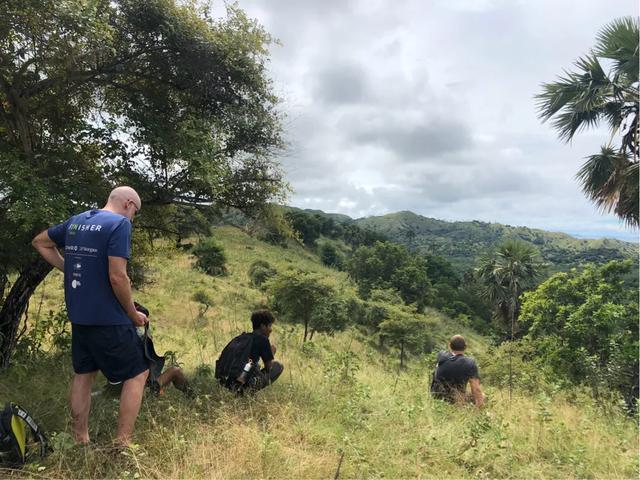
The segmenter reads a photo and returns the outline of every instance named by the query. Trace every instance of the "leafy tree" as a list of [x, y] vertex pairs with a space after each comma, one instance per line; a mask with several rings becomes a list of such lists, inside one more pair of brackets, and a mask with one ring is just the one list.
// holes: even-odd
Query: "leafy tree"
[[386, 303], [390, 305], [401, 305], [404, 303], [402, 298], [396, 289], [388, 288], [386, 289], [373, 289], [370, 293], [369, 300], [372, 302]]
[[350, 317], [350, 303], [348, 299], [334, 291], [330, 291], [328, 296], [322, 301], [317, 304], [313, 310], [312, 314], [309, 340], [311, 340], [315, 332], [323, 332], [329, 334], [339, 331], [343, 331], [348, 324]]
[[[537, 96], [539, 114], [544, 122], [554, 117], [553, 125], [562, 140], [570, 141], [577, 132], [586, 128], [599, 126], [602, 121], [607, 123], [611, 133], [610, 141], [601, 148], [600, 153], [590, 156], [577, 174], [587, 197], [605, 211], [612, 211], [628, 224], [635, 227], [639, 227], [639, 180], [638, 155], [640, 151], [639, 137], [640, 133], [638, 98], [639, 94], [639, 39], [640, 31], [637, 18], [625, 17], [611, 22], [599, 32], [596, 44], [590, 53], [576, 61], [578, 72], [567, 72], [555, 82], [544, 84], [542, 93]], [[606, 74], [600, 59], [612, 61], [611, 74]], [[617, 135], [620, 139], [619, 146], [613, 147], [613, 140]]]
[[431, 325], [425, 319], [393, 309], [391, 313], [391, 317], [381, 322], [379, 326], [379, 333], [382, 344], [383, 338], [385, 343], [399, 348], [400, 354], [400, 367], [404, 367], [405, 350], [413, 352], [424, 352], [430, 350], [433, 346], [433, 342], [429, 334]]
[[391, 284], [400, 294], [406, 304], [414, 304], [417, 311], [421, 312], [430, 301], [431, 284], [426, 272], [426, 262], [421, 257], [416, 257], [408, 262], [394, 273], [391, 279]]
[[281, 247], [286, 248], [289, 239], [296, 239], [296, 232], [294, 231], [280, 208], [274, 205], [266, 205], [263, 209], [260, 215], [251, 221], [248, 227], [249, 234], [256, 236], [260, 240]]
[[357, 248], [361, 246], [371, 246], [378, 242], [384, 242], [388, 240], [384, 235], [379, 232], [367, 228], [363, 229], [354, 224], [348, 224], [343, 227], [342, 236], [345, 242], [353, 248]]
[[[389, 318], [390, 305], [382, 301], [367, 301], [364, 305], [364, 313], [358, 322], [358, 325], [362, 326], [367, 334], [375, 334], [379, 333], [379, 327], [381, 323]], [[380, 348], [383, 348], [384, 338], [379, 336]]]
[[144, 216], [141, 216], [140, 221], [136, 220], [136, 230], [143, 232], [149, 239], [164, 238], [174, 238], [176, 248], [189, 249], [192, 245], [182, 243], [186, 239], [195, 235], [209, 235], [211, 226], [217, 215], [216, 209], [211, 207], [180, 205], [144, 205]]
[[3, 20], [0, 26], [0, 243], [0, 286], [5, 287], [8, 274], [18, 274], [0, 309], [0, 365], [8, 365], [19, 323], [32, 293], [51, 268], [30, 249], [30, 239], [41, 229], [83, 209], [99, 206], [115, 184], [128, 183], [140, 192], [144, 206], [139, 226], [153, 227], [164, 214], [162, 207], [173, 205], [204, 209], [209, 205], [230, 206], [256, 213], [266, 201], [279, 198], [284, 191], [282, 175], [271, 154], [282, 146], [280, 120], [265, 67], [271, 37], [240, 10], [231, 6], [225, 19], [209, 19], [195, 4], [166, 0], [137, 1], [133, 0], [8, 0], [3, 3]]
[[442, 283], [450, 285], [454, 288], [456, 288], [461, 284], [461, 280], [451, 263], [441, 256], [427, 254], [425, 257], [427, 265], [427, 275], [433, 283]]
[[463, 276], [462, 283], [459, 292], [461, 300], [471, 308], [473, 312], [477, 315], [484, 326], [480, 331], [486, 334], [490, 333], [486, 329], [489, 325], [492, 316], [493, 306], [490, 299], [487, 298], [485, 288], [478, 278], [477, 273], [473, 270], [468, 270]]
[[401, 245], [388, 242], [378, 242], [371, 247], [365, 246], [359, 247], [354, 253], [348, 264], [348, 271], [351, 276], [358, 284], [363, 295], [367, 296], [372, 288], [377, 287], [386, 288], [391, 281], [392, 275], [408, 261], [408, 254], [405, 247]]
[[426, 262], [422, 257], [411, 257], [404, 246], [389, 242], [376, 242], [372, 247], [361, 246], [354, 253], [348, 263], [347, 268], [350, 276], [357, 282], [361, 296], [367, 297], [373, 288], [395, 288], [407, 304], [415, 304], [418, 311], [422, 310], [429, 300], [430, 283], [426, 273], [427, 268]]
[[[508, 240], [499, 246], [494, 254], [481, 259], [477, 272], [480, 280], [485, 286], [487, 295], [494, 305], [496, 317], [502, 321], [502, 326], [510, 326], [510, 337], [512, 343], [515, 338], [517, 321], [520, 312], [521, 296], [526, 289], [530, 288], [541, 273], [543, 265], [539, 260], [537, 251], [533, 246], [518, 240]], [[512, 384], [512, 363], [510, 359], [510, 373], [509, 394], [511, 398]]]
[[614, 261], [600, 267], [589, 265], [582, 271], [574, 270], [553, 275], [535, 290], [524, 294], [520, 320], [530, 325], [527, 338], [534, 341], [536, 352], [554, 371], [558, 377], [574, 383], [589, 382], [598, 397], [600, 384], [621, 391], [630, 406], [638, 399], [638, 301], [637, 290], [625, 284], [623, 278], [631, 270], [631, 261]]
[[322, 218], [318, 215], [311, 215], [301, 211], [294, 210], [286, 212], [285, 217], [289, 222], [294, 230], [299, 233], [300, 237], [305, 245], [310, 246], [314, 244], [315, 240], [319, 238], [322, 228]]
[[224, 275], [227, 273], [226, 264], [227, 259], [223, 247], [216, 242], [212, 237], [202, 239], [194, 248], [193, 253], [197, 258], [195, 267], [210, 275], [215, 276]]
[[[268, 289], [271, 296], [272, 307], [284, 318], [293, 323], [302, 323], [304, 327], [304, 333], [303, 342], [306, 342], [311, 331], [329, 329], [328, 325], [321, 316], [319, 312], [324, 309], [324, 305], [333, 299], [335, 292], [332, 287], [323, 282], [317, 274], [300, 271], [293, 271], [278, 275], [269, 282]], [[338, 323], [338, 329], [342, 322], [342, 318], [334, 317]]]

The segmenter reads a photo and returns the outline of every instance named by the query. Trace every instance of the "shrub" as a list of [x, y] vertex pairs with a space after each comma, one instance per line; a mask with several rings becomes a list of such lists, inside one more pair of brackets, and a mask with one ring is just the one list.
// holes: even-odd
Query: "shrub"
[[198, 290], [192, 295], [191, 299], [195, 302], [199, 304], [199, 317], [204, 317], [209, 308], [214, 305], [213, 299], [209, 295], [208, 293], [203, 290]]
[[226, 275], [227, 271], [225, 264], [227, 259], [222, 246], [218, 245], [213, 238], [209, 237], [201, 240], [193, 249], [193, 253], [197, 259], [195, 267], [212, 276]]
[[71, 327], [65, 306], [64, 305], [57, 311], [50, 310], [44, 319], [36, 319], [32, 327], [19, 337], [16, 353], [16, 356], [25, 359], [33, 358], [51, 351], [65, 352], [69, 350], [71, 346]]
[[248, 232], [260, 240], [281, 247], [286, 248], [289, 239], [296, 239], [296, 234], [282, 212], [282, 209], [274, 206], [265, 206], [262, 210], [248, 226]]
[[321, 260], [324, 265], [335, 268], [341, 270], [344, 264], [344, 257], [333, 244], [327, 243], [323, 243], [319, 249], [319, 255]]
[[262, 287], [265, 282], [277, 274], [277, 270], [273, 267], [267, 262], [262, 260], [257, 260], [251, 264], [249, 268], [248, 273], [249, 278], [252, 285], [259, 288]]

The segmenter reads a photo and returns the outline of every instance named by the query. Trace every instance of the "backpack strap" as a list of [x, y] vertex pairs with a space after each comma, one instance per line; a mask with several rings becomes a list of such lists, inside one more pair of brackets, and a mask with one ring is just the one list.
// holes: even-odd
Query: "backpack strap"
[[45, 457], [47, 452], [50, 448], [46, 436], [42, 430], [32, 417], [23, 408], [18, 405], [13, 403], [9, 403], [8, 406], [13, 414], [22, 419], [29, 427], [33, 435], [37, 439], [40, 444], [40, 453], [41, 459]]
[[156, 352], [149, 331], [149, 323], [146, 323], [144, 328], [143, 345], [145, 357], [149, 365], [149, 375], [151, 382], [156, 381], [162, 372], [165, 362], [165, 356], [159, 356]]
[[451, 360], [457, 356], [455, 355], [447, 355], [446, 357], [440, 360], [439, 360], [433, 373], [431, 385], [431, 391], [432, 393], [436, 393], [440, 384], [441, 383], [437, 380], [437, 376], [439, 367], [448, 361]]

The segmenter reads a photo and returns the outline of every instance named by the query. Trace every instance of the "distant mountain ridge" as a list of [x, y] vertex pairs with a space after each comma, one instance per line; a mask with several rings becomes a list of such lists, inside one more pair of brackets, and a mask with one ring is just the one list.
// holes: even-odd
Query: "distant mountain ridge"
[[403, 244], [414, 251], [442, 256], [452, 263], [459, 271], [473, 267], [477, 258], [491, 250], [497, 244], [509, 238], [516, 238], [532, 244], [539, 250], [543, 259], [551, 264], [553, 270], [564, 270], [587, 262], [602, 263], [616, 259], [633, 258], [637, 260], [638, 252], [638, 244], [614, 239], [579, 239], [564, 233], [478, 221], [450, 222], [422, 216], [409, 211], [402, 211], [385, 215], [353, 219], [341, 214], [330, 214], [317, 210], [306, 210], [306, 212], [327, 216], [340, 223], [354, 223], [360, 227], [374, 230], [386, 236], [392, 241]]

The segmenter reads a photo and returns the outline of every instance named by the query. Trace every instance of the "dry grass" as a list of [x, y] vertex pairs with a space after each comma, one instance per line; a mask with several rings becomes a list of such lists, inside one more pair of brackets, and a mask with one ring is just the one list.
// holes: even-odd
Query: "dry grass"
[[[158, 351], [175, 350], [187, 374], [192, 377], [199, 394], [195, 400], [187, 400], [171, 388], [163, 397], [146, 396], [137, 426], [137, 447], [124, 453], [109, 448], [117, 413], [117, 401], [97, 396], [92, 409], [91, 432], [95, 444], [85, 449], [71, 444], [65, 392], [72, 373], [68, 354], [44, 357], [27, 365], [28, 378], [17, 368], [0, 375], [0, 399], [23, 403], [54, 437], [55, 451], [41, 464], [10, 475], [61, 478], [333, 478], [341, 455], [345, 453], [340, 478], [638, 478], [637, 424], [619, 413], [604, 413], [585, 399], [571, 403], [560, 396], [550, 401], [518, 391], [510, 404], [505, 391], [485, 385], [491, 401], [482, 412], [470, 407], [456, 407], [431, 400], [427, 392], [432, 365], [414, 357], [406, 370], [398, 373], [397, 358], [379, 354], [353, 330], [332, 337], [316, 336], [313, 346], [301, 347], [301, 328], [277, 323], [273, 336], [286, 370], [277, 384], [253, 397], [237, 398], [220, 389], [199, 365], [212, 365], [224, 345], [236, 333], [251, 328], [248, 319], [252, 308], [265, 302], [264, 294], [248, 285], [247, 268], [256, 259], [266, 260], [280, 269], [299, 268], [321, 272], [337, 284], [347, 284], [347, 276], [321, 266], [312, 255], [298, 247], [284, 249], [266, 245], [233, 228], [220, 228], [215, 233], [229, 256], [229, 276], [211, 278], [192, 270], [188, 254], [162, 249], [153, 264], [152, 282], [136, 295], [151, 310]], [[52, 276], [34, 298], [41, 299], [43, 312], [61, 302], [60, 278]], [[198, 304], [190, 299], [198, 289], [206, 291], [215, 302], [204, 318], [198, 318]], [[449, 321], [435, 312], [427, 313], [437, 319], [439, 336], [445, 335]], [[344, 375], [345, 360], [341, 354], [349, 349], [355, 355], [348, 361], [357, 368]], [[483, 352], [485, 344], [480, 336], [471, 335], [471, 348]]]

